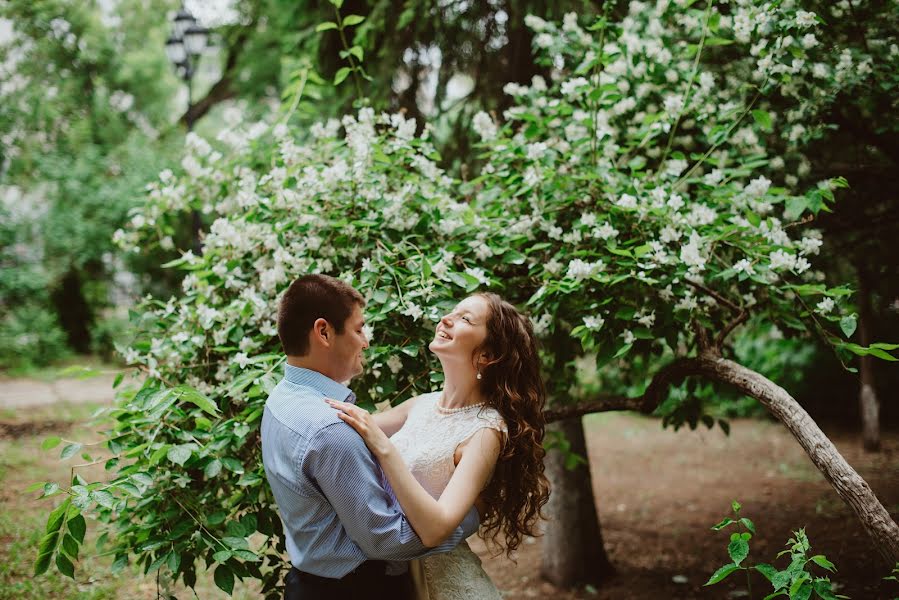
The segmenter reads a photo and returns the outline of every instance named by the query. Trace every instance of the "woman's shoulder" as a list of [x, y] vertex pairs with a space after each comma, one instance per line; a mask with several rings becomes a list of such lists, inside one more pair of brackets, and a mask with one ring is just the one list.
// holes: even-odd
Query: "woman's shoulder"
[[505, 420], [499, 411], [493, 407], [485, 406], [477, 413], [476, 418], [488, 427], [497, 430], [501, 432], [506, 433], [508, 430]]

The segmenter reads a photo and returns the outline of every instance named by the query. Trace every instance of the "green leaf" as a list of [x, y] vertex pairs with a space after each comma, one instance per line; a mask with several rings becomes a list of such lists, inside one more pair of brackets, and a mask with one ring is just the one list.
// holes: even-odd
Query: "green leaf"
[[215, 477], [221, 472], [222, 466], [221, 460], [214, 459], [208, 463], [204, 469], [204, 473], [206, 477], [211, 479]]
[[768, 580], [773, 583], [774, 576], [778, 573], [777, 569], [769, 564], [761, 563], [754, 566], [753, 568], [762, 574]]
[[64, 447], [61, 453], [60, 458], [61, 460], [65, 460], [77, 454], [82, 448], [82, 444], [78, 443], [72, 443]]
[[334, 85], [336, 86], [342, 83], [349, 75], [352, 70], [348, 67], [343, 67], [336, 72], [334, 79]]
[[48, 497], [56, 493], [59, 489], [58, 483], [53, 482], [48, 483], [44, 484], [42, 492], [42, 497]]
[[181, 555], [174, 551], [173, 551], [168, 554], [167, 566], [172, 573], [177, 573], [181, 563]]
[[815, 580], [814, 585], [814, 592], [823, 600], [836, 600], [842, 596], [835, 595], [832, 589], [832, 585], [830, 581], [824, 578]]
[[328, 21], [330, 22], [324, 22], [319, 24], [316, 28], [315, 32], [321, 32], [338, 28], [338, 24]]
[[343, 4], [343, 0], [330, 0], [328, 1], [338, 9], [340, 9], [341, 8]]
[[633, 344], [626, 344], [620, 348], [614, 355], [613, 358], [617, 358], [624, 355], [628, 352], [629, 352], [632, 347]]
[[899, 349], [899, 344], [881, 343], [873, 343], [868, 347], [875, 348], [890, 351], [897, 349]]
[[42, 443], [41, 448], [44, 450], [48, 450], [53, 448], [57, 446], [61, 441], [60, 437], [52, 436], [45, 439]]
[[74, 580], [74, 566], [70, 560], [61, 553], [56, 553], [56, 564], [59, 571], [63, 574], [69, 577]]
[[63, 503], [53, 510], [49, 516], [45, 532], [48, 533], [54, 533], [59, 531], [71, 502], [70, 498], [67, 498]]
[[722, 419], [718, 419], [718, 424], [719, 426], [725, 434], [725, 435], [729, 436], [730, 434], [730, 425], [728, 421]]
[[361, 63], [363, 60], [363, 48], [357, 45], [350, 48], [348, 53], [356, 57]]
[[830, 561], [823, 555], [815, 555], [809, 559], [819, 566], [827, 570], [832, 572], [836, 572], [835, 565]]
[[761, 127], [767, 131], [771, 131], [772, 127], [772, 120], [770, 114], [766, 111], [757, 109], [752, 111], [752, 115], [754, 119]]
[[223, 538], [222, 540], [226, 545], [235, 550], [240, 549], [246, 550], [250, 548], [247, 541], [245, 538], [239, 537], [228, 536]]
[[728, 545], [728, 553], [736, 565], [738, 565], [748, 556], [750, 548], [748, 542], [741, 538], [730, 541]]
[[733, 501], [732, 502], [732, 510], [736, 513], [737, 513], [741, 510], [742, 506], [740, 503], [735, 500]]
[[216, 585], [221, 589], [230, 595], [232, 593], [234, 586], [234, 575], [231, 569], [226, 565], [222, 564], [217, 567], [214, 573], [214, 580]]
[[805, 211], [808, 206], [808, 202], [806, 198], [801, 196], [788, 198], [786, 202], [784, 215], [787, 220], [795, 220]]
[[740, 521], [748, 530], [754, 534], [756, 533], [754, 523], [749, 519], [744, 517], [740, 519]]
[[145, 572], [145, 575], [156, 571], [167, 561], [168, 557], [168, 553], [163, 553], [155, 559], [148, 567]]
[[187, 386], [178, 386], [174, 390], [180, 400], [193, 404], [205, 412], [211, 415], [216, 416], [219, 412], [218, 408], [214, 402], [194, 388]]
[[[800, 590], [810, 577], [808, 573], [802, 572], [793, 582], [789, 589], [790, 600], [792, 600], [797, 597]], [[810, 584], [808, 588], [811, 588]]]
[[62, 547], [66, 554], [73, 559], [77, 559], [79, 550], [79, 544], [70, 534], [66, 533], [63, 537], [62, 543]]
[[365, 17], [360, 15], [355, 14], [351, 14], [344, 17], [343, 22], [343, 26], [345, 27], [357, 25], [361, 23], [365, 20]]
[[857, 320], [855, 315], [848, 315], [850, 316], [843, 317], [840, 321], [840, 327], [846, 338], [850, 338], [856, 330], [857, 324]]
[[899, 359], [877, 348], [869, 348], [868, 354], [887, 361], [894, 362], [899, 361]]
[[221, 550], [213, 554], [213, 560], [217, 562], [223, 563], [230, 559], [233, 556], [231, 551], [226, 549], [227, 550]]
[[128, 559], [127, 555], [117, 555], [116, 559], [111, 566], [111, 571], [114, 575], [120, 572], [128, 565]]
[[38, 556], [34, 566], [34, 576], [38, 576], [46, 572], [49, 567], [54, 551], [55, 551], [58, 538], [58, 530], [47, 534], [43, 537], [39, 546]]
[[113, 508], [115, 500], [112, 494], [107, 491], [103, 490], [95, 490], [90, 493], [91, 499], [95, 501], [98, 504], [107, 508]]
[[83, 544], [86, 531], [86, 524], [85, 520], [81, 514], [78, 514], [68, 520], [67, 525], [69, 531], [77, 542]]
[[[790, 600], [808, 600], [811, 596], [813, 590], [813, 586], [812, 582], [808, 581], [804, 581], [796, 590], [796, 592], [790, 594]], [[793, 587], [795, 587], [795, 583], [791, 588], [791, 592]]]
[[235, 556], [245, 561], [256, 562], [261, 559], [253, 552], [249, 550], [241, 550], [239, 549], [234, 551], [234, 556]]
[[221, 459], [223, 466], [230, 471], [234, 472], [236, 474], [244, 474], [244, 469], [243, 464], [239, 460], [230, 457], [226, 457]]
[[720, 522], [712, 527], [711, 529], [715, 531], [719, 531], [730, 524], [734, 523], [734, 520], [730, 518], [725, 518]]
[[741, 569], [737, 564], [728, 564], [720, 568], [710, 577], [709, 581], [703, 585], [706, 586], [715, 584], [721, 581], [734, 572]]
[[180, 445], [176, 446], [172, 446], [167, 453], [167, 458], [172, 462], [181, 466], [190, 458], [192, 453], [191, 448], [185, 445]]

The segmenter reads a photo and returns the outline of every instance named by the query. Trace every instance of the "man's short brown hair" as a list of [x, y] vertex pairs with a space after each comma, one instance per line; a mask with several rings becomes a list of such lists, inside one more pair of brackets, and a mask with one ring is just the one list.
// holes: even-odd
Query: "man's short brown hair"
[[338, 334], [342, 334], [346, 323], [356, 305], [364, 306], [365, 302], [361, 294], [351, 286], [341, 280], [325, 275], [313, 274], [301, 277], [292, 283], [281, 299], [278, 315], [278, 333], [285, 354], [289, 356], [305, 356], [309, 351], [309, 333], [317, 319], [322, 318], [332, 325]]

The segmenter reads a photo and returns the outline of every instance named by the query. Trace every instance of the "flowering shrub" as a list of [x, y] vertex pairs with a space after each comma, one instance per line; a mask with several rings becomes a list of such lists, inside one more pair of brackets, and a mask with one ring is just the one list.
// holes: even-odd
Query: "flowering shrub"
[[[552, 80], [507, 87], [519, 104], [506, 112], [504, 125], [484, 113], [474, 118], [484, 168], [471, 181], [459, 182], [441, 170], [426, 126], [420, 136], [413, 121], [363, 108], [357, 114], [314, 126], [302, 144], [287, 125], [236, 125], [219, 135], [224, 151], [191, 134], [179, 176], [167, 170], [149, 190], [148, 202], [115, 237], [122, 247], [139, 253], [157, 244], [170, 247], [177, 223], [194, 207], [212, 216], [201, 257], [188, 252], [168, 266], [185, 271], [181, 299], [147, 299], [138, 313], [135, 342], [122, 352], [148, 375], [140, 390], [122, 390], [107, 444], [116, 456], [107, 466], [116, 473], [110, 483], [76, 481], [41, 548], [38, 572], [56, 555], [68, 570], [69, 549], [56, 547], [67, 518], [81, 531], [78, 512], [90, 508], [113, 528], [117, 565], [135, 555], [148, 573], [164, 566], [192, 586], [198, 558], [214, 569], [217, 584], [230, 593], [236, 576], [261, 578], [272, 598], [284, 567], [280, 524], [265, 480], [259, 453], [258, 428], [266, 396], [280, 377], [282, 362], [274, 324], [279, 293], [297, 276], [311, 272], [329, 273], [351, 283], [366, 296], [370, 347], [367, 374], [353, 385], [362, 403], [397, 402], [440, 383], [426, 346], [438, 316], [467, 294], [487, 287], [527, 307], [544, 344], [546, 374], [554, 404], [565, 404], [577, 357], [594, 351], [603, 365], [617, 358], [621, 378], [639, 395], [648, 385], [658, 360], [721, 347], [729, 333], [753, 314], [795, 334], [818, 330], [839, 347], [854, 349], [834, 334], [838, 325], [848, 336], [855, 322], [836, 305], [849, 290], [825, 287], [810, 263], [822, 244], [817, 232], [802, 228], [807, 217], [827, 209], [843, 180], [834, 178], [798, 191], [765, 151], [769, 132], [779, 132], [780, 117], [758, 108], [758, 99], [808, 74], [808, 63], [796, 64], [795, 57], [810, 51], [802, 41], [817, 21], [788, 5], [711, 4], [703, 9], [684, 3], [634, 4], [619, 24], [600, 19], [585, 31], [572, 14], [560, 26], [531, 18], [539, 59], [552, 72]], [[68, 445], [64, 458], [79, 451]]]

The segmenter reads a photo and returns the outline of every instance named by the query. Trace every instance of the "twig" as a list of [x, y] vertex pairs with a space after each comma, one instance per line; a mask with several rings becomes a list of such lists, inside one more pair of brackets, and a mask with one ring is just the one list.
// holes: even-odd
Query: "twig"
[[729, 300], [727, 299], [717, 292], [706, 286], [690, 279], [684, 279], [687, 283], [702, 291], [716, 299], [719, 302], [725, 305], [733, 311], [739, 313], [743, 311], [743, 309]]
[[715, 347], [720, 350], [726, 337], [737, 327], [747, 321], [750, 315], [749, 311], [743, 310], [736, 318], [726, 325], [724, 329], [716, 336], [715, 343]]

